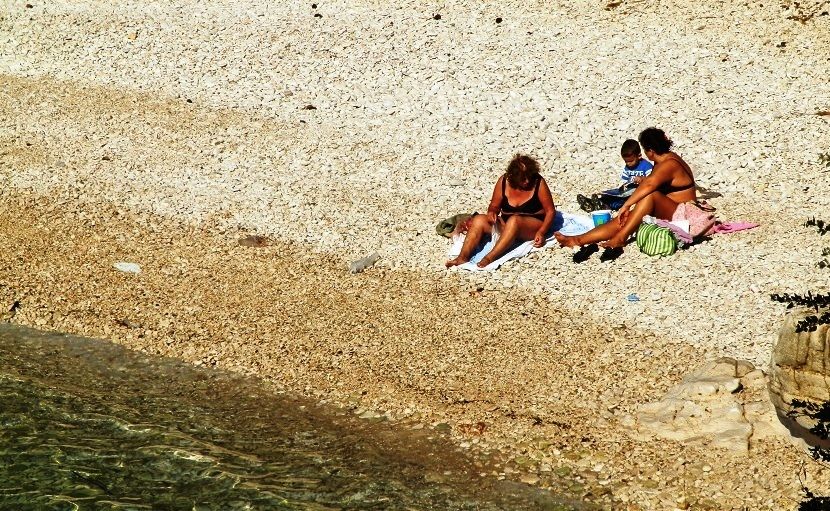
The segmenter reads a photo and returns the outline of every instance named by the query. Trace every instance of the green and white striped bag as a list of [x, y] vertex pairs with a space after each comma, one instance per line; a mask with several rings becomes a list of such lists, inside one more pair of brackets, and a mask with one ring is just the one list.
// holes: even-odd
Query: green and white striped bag
[[669, 256], [675, 253], [677, 249], [677, 241], [673, 233], [669, 229], [652, 224], [642, 223], [638, 229], [636, 236], [636, 242], [639, 249], [644, 253], [650, 256], [657, 256], [664, 257]]

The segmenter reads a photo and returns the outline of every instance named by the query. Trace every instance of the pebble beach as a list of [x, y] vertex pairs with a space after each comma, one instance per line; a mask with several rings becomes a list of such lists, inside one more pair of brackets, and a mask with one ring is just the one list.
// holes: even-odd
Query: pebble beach
[[[829, 269], [817, 267], [829, 242], [803, 223], [825, 214], [830, 203], [829, 169], [820, 158], [830, 150], [830, 15], [830, 6], [704, 1], [686, 5], [655, 1], [589, 2], [397, 2], [393, 5], [357, 0], [279, 5], [253, 2], [53, 1], [0, 3], [0, 240], [0, 309], [11, 322], [109, 339], [134, 349], [260, 376], [277, 390], [302, 394], [373, 420], [390, 420], [408, 428], [435, 428], [451, 437], [459, 449], [500, 460], [494, 477], [512, 478], [615, 509], [795, 509], [803, 496], [799, 467], [808, 462], [810, 491], [830, 493], [830, 473], [784, 439], [767, 439], [744, 453], [632, 439], [620, 419], [663, 394], [696, 366], [725, 355], [766, 367], [785, 311], [768, 297], [778, 292], [828, 292]], [[551, 247], [491, 272], [471, 273], [443, 268], [450, 241], [435, 234], [435, 223], [454, 214], [486, 210], [493, 184], [517, 151], [538, 157], [559, 210], [578, 213], [576, 194], [608, 188], [619, 180], [621, 143], [651, 125], [667, 132], [724, 219], [758, 222], [757, 230], [718, 236], [664, 259], [648, 258], [632, 245], [614, 262], [572, 263], [573, 250]], [[348, 263], [375, 252], [381, 259], [364, 273], [349, 274]], [[140, 264], [138, 275], [113, 270], [119, 260]], [[264, 236], [264, 247], [239, 246], [240, 237]]]

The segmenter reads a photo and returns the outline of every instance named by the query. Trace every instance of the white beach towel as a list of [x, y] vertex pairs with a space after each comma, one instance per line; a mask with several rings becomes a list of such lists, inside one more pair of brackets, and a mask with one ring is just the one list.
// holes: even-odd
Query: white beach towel
[[[470, 271], [491, 271], [495, 270], [508, 261], [522, 257], [532, 252], [559, 246], [552, 233], [557, 232], [570, 236], [582, 234], [588, 231], [594, 227], [593, 222], [590, 216], [564, 213], [557, 211], [555, 218], [545, 245], [539, 248], [534, 247], [532, 241], [526, 241], [516, 246], [484, 268], [480, 268], [476, 265], [494, 246], [498, 238], [498, 233], [494, 233], [491, 239], [481, 246], [479, 250], [474, 253], [470, 261], [458, 266], [459, 269]], [[459, 234], [453, 237], [453, 243], [448, 254], [449, 259], [456, 257], [460, 252], [466, 236], [465, 234]]]

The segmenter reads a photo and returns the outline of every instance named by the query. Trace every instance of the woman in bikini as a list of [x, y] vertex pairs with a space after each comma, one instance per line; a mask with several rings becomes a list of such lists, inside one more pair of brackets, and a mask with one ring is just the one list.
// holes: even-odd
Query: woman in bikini
[[654, 170], [638, 186], [636, 190], [626, 201], [620, 209], [619, 215], [613, 220], [578, 236], [566, 236], [559, 233], [554, 233], [561, 246], [580, 246], [598, 243], [607, 248], [621, 248], [631, 234], [637, 230], [644, 216], [649, 215], [666, 220], [672, 220], [678, 204], [696, 200], [696, 184], [690, 167], [680, 156], [670, 150], [673, 144], [663, 131], [652, 127], [640, 132], [639, 141], [647, 158], [654, 162]]
[[539, 163], [534, 159], [525, 155], [516, 155], [509, 164], [507, 170], [496, 182], [487, 214], [473, 217], [459, 256], [445, 263], [447, 268], [469, 262], [473, 252], [485, 234], [491, 234], [496, 227], [499, 233], [499, 238], [492, 250], [476, 264], [480, 267], [485, 267], [506, 252], [515, 242], [533, 240], [535, 247], [542, 247], [545, 243], [547, 234], [553, 223], [555, 211], [550, 190], [544, 179], [539, 173]]

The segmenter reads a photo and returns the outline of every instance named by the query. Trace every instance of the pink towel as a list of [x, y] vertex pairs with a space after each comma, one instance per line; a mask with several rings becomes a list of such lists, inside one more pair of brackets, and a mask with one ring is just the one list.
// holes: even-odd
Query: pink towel
[[706, 234], [725, 234], [737, 232], [758, 227], [760, 224], [748, 222], [742, 222], [716, 222], [712, 229]]

